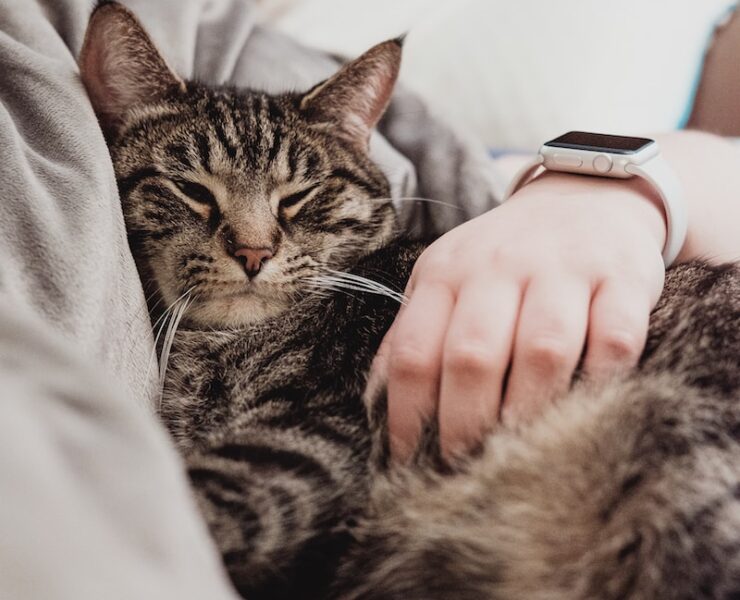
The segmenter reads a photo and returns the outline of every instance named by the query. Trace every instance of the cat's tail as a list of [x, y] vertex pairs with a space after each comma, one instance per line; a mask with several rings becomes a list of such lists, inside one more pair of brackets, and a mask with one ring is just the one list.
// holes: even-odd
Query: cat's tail
[[535, 424], [519, 432], [501, 432], [490, 436], [481, 459], [472, 462], [467, 472], [441, 478], [401, 472], [379, 482], [375, 491], [373, 515], [358, 528], [356, 547], [343, 566], [336, 597], [347, 599], [462, 600], [484, 599], [573, 600], [592, 598], [728, 598], [740, 595], [740, 407], [737, 398], [719, 400], [675, 384], [675, 377], [643, 377], [594, 391], [582, 388], [551, 409]]

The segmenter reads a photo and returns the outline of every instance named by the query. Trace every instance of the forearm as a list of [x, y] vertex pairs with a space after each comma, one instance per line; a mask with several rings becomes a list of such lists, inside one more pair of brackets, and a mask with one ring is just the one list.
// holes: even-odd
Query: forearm
[[699, 132], [683, 131], [656, 137], [663, 152], [681, 180], [688, 206], [689, 226], [686, 242], [676, 262], [683, 262], [697, 258], [705, 258], [715, 262], [740, 259], [740, 150], [733, 143], [716, 136]]

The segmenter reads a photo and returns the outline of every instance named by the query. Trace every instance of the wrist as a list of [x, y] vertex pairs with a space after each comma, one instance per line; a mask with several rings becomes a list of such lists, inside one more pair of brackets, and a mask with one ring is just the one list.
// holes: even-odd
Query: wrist
[[590, 196], [597, 202], [632, 218], [647, 228], [660, 250], [664, 247], [666, 239], [666, 219], [662, 201], [655, 190], [646, 182], [640, 178], [622, 179], [593, 177], [552, 171], [544, 171], [515, 195], [518, 196], [533, 193], [548, 197], [579, 196]]
[[723, 262], [740, 260], [740, 236], [737, 231], [740, 220], [740, 169], [740, 152], [737, 145], [717, 136], [697, 131], [681, 131], [656, 136], [663, 153], [681, 180], [685, 193], [689, 218], [688, 236], [676, 262], [683, 262], [699, 258], [718, 264]]

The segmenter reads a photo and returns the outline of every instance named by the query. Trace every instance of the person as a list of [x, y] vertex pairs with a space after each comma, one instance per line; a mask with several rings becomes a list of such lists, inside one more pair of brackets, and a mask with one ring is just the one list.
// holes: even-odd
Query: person
[[[4, 150], [0, 168], [0, 459], [0, 597], [18, 600], [108, 598], [225, 599], [234, 597], [188, 491], [181, 463], [154, 414], [157, 388], [150, 366], [153, 344], [143, 291], [129, 252], [110, 158], [75, 64], [91, 8], [89, 0], [5, 0], [0, 5], [0, 142]], [[480, 215], [441, 237], [422, 257], [408, 288], [409, 301], [385, 341], [375, 372], [388, 377], [394, 454], [402, 461], [413, 444], [421, 418], [438, 418], [447, 452], [467, 447], [502, 416], [505, 424], [529, 418], [565, 386], [585, 344], [587, 370], [598, 377], [633, 363], [643, 342], [647, 313], [661, 289], [663, 221], [653, 197], [635, 182], [597, 182], [547, 173], [495, 210], [477, 158], [450, 130], [427, 115], [399, 92], [383, 127], [389, 143], [374, 139], [373, 156], [381, 158], [398, 197], [416, 176], [424, 195], [458, 199], [463, 217]], [[269, 89], [309, 86], [336, 69], [334, 61], [256, 25], [253, 3], [241, 0], [126, 0], [182, 76]], [[708, 254], [717, 260], [737, 257], [736, 223], [740, 206], [732, 201], [740, 189], [737, 151], [723, 140], [705, 134], [679, 133], [660, 139], [664, 152], [683, 179], [692, 210], [689, 237], [680, 260]], [[430, 219], [437, 230], [451, 229], [441, 212]], [[502, 383], [511, 362], [506, 391]]]

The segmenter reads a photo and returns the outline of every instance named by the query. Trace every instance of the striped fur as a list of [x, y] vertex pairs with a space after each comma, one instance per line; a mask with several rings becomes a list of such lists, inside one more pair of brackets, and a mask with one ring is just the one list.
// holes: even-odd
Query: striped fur
[[[293, 306], [288, 315], [231, 332], [179, 331], [170, 361], [162, 415], [183, 449], [199, 503], [220, 546], [227, 567], [238, 589], [248, 598], [324, 598], [342, 556], [348, 551], [353, 524], [363, 513], [370, 490], [370, 437], [362, 394], [369, 365], [382, 336], [397, 310], [397, 302], [386, 296], [337, 293], [328, 298], [307, 298]], [[383, 270], [392, 285], [403, 285], [419, 249], [396, 243], [357, 264], [356, 272], [365, 275]]]
[[[200, 298], [188, 314], [189, 320], [209, 326], [227, 327], [258, 321], [283, 311], [304, 292], [311, 277], [324, 273], [326, 268], [342, 269], [384, 243], [393, 232], [394, 218], [387, 181], [364, 153], [302, 120], [297, 106], [300, 96], [271, 97], [266, 94], [225, 89], [213, 91], [191, 82], [186, 93], [155, 106], [136, 109], [121, 129], [112, 148], [131, 245], [142, 271], [154, 280], [164, 306], [168, 306], [189, 289]], [[256, 246], [270, 245], [278, 249], [245, 295], [237, 295], [244, 289], [244, 268], [230, 254], [233, 245], [244, 242]]]
[[[170, 341], [160, 413], [183, 455], [196, 497], [234, 584], [245, 598], [449, 599], [740, 598], [740, 274], [735, 266], [686, 265], [669, 272], [665, 293], [653, 315], [648, 343], [639, 368], [627, 377], [596, 388], [581, 382], [532, 426], [490, 434], [477, 456], [453, 468], [440, 463], [432, 426], [413, 466], [389, 469], [384, 390], [364, 398], [368, 370], [379, 342], [396, 314], [398, 296], [367, 294], [359, 288], [335, 290], [341, 271], [380, 281], [391, 290], [402, 290], [422, 247], [394, 237], [395, 224], [385, 179], [366, 154], [367, 135], [385, 106], [398, 68], [399, 43], [383, 43], [308, 93], [272, 96], [248, 90], [216, 89], [179, 81], [159, 56], [140, 56], [153, 48], [133, 16], [115, 3], [104, 3], [94, 14], [91, 27], [103, 27], [110, 47], [104, 54], [93, 46], [100, 35], [88, 33], [81, 72], [110, 140], [131, 246], [150, 298], [153, 319], [174, 303], [183, 324]], [[248, 281], [233, 249], [240, 240], [277, 249], [258, 277]], [[108, 90], [100, 73], [118, 64], [129, 68], [110, 74], [126, 78]], [[332, 284], [317, 290], [316, 277], [334, 270]], [[146, 77], [138, 78], [137, 65], [147, 65]], [[136, 100], [121, 108], [122, 97]]]

